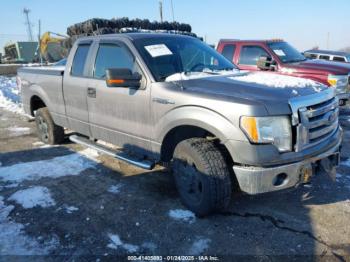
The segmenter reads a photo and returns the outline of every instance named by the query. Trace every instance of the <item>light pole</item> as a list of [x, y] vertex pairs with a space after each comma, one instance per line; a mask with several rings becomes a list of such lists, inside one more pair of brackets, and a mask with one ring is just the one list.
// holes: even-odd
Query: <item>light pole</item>
[[163, 0], [159, 0], [159, 7], [160, 17], [160, 21], [163, 22]]

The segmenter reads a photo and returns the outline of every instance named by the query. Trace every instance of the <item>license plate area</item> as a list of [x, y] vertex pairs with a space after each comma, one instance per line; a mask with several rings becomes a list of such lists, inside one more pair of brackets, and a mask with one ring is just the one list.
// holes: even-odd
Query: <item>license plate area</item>
[[323, 169], [328, 176], [332, 178], [332, 180], [335, 180], [336, 172], [336, 167], [338, 167], [340, 163], [340, 154], [341, 153], [337, 152], [325, 158], [314, 162], [315, 163], [310, 163], [305, 165], [301, 167], [300, 172], [300, 178], [302, 183], [309, 183], [312, 177], [316, 172], [316, 171], [319, 167]]

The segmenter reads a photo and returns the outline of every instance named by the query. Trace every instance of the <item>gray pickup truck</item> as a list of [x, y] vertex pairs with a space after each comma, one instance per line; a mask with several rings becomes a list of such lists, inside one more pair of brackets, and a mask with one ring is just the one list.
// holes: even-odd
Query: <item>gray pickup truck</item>
[[[342, 133], [338, 120], [338, 101], [333, 90], [310, 80], [260, 73], [250, 73], [237, 70], [235, 66], [214, 50], [196, 38], [178, 35], [154, 33], [131, 33], [88, 37], [77, 40], [70, 53], [65, 67], [60, 66], [18, 69], [18, 75], [25, 112], [36, 117], [39, 138], [45, 143], [56, 144], [64, 140], [64, 127], [78, 133], [69, 137], [72, 141], [85, 145], [142, 168], [151, 169], [157, 164], [162, 164], [171, 169], [181, 200], [185, 206], [200, 216], [223, 210], [228, 206], [233, 190], [240, 190], [249, 194], [263, 193], [293, 187], [309, 180], [319, 167], [333, 175], [338, 164]], [[108, 144], [117, 145], [121, 150], [113, 150]]]

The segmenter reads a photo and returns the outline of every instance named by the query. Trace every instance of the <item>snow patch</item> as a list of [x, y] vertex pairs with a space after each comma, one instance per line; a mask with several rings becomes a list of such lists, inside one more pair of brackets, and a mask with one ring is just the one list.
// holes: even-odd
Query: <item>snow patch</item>
[[322, 84], [309, 79], [307, 79], [291, 76], [262, 72], [249, 72], [237, 70], [231, 70], [229, 71], [220, 71], [216, 72], [206, 71], [201, 72], [181, 73], [176, 73], [167, 77], [165, 80], [166, 82], [179, 81], [184, 81], [194, 79], [213, 77], [225, 77], [232, 80], [250, 83], [254, 83], [276, 88], [294, 88], [292, 92], [294, 95], [298, 95], [296, 88], [313, 88], [317, 92], [321, 91], [326, 87]]
[[59, 242], [56, 238], [52, 238], [52, 239], [42, 244], [39, 244], [36, 239], [25, 235], [23, 231], [24, 225], [15, 222], [9, 219], [9, 214], [14, 208], [13, 204], [8, 206], [3, 202], [3, 198], [4, 197], [0, 196], [0, 248], [1, 255], [47, 255], [59, 246]]
[[[336, 173], [336, 182], [342, 184], [342, 186], [343, 186], [350, 190], [350, 175], [347, 173], [342, 174], [338, 173]], [[348, 159], [347, 161], [341, 162], [341, 165], [350, 166], [350, 160]]]
[[[350, 167], [350, 158], [345, 161], [341, 162], [341, 166], [342, 165]], [[349, 121], [350, 121], [350, 120], [349, 119]]]
[[83, 150], [78, 152], [80, 154], [91, 160], [93, 160], [97, 162], [101, 162], [96, 159], [97, 157], [98, 159], [99, 155], [98, 151], [91, 148], [87, 148]]
[[142, 244], [142, 248], [146, 249], [152, 252], [155, 252], [157, 248], [157, 245], [155, 243], [151, 242], [145, 242]]
[[27, 180], [38, 180], [45, 177], [58, 178], [64, 176], [73, 175], [78, 175], [85, 170], [89, 168], [96, 168], [96, 162], [90, 160], [85, 157], [79, 153], [74, 153], [68, 155], [56, 157], [51, 159], [28, 162], [15, 164], [10, 166], [4, 166], [0, 167], [0, 181], [2, 181], [14, 184], [15, 183], [20, 183]]
[[111, 242], [107, 245], [108, 248], [115, 249], [122, 248], [128, 252], [129, 253], [134, 253], [138, 251], [139, 250], [139, 246], [131, 244], [125, 243], [122, 242], [119, 236], [120, 235], [114, 234], [110, 234], [108, 235]]
[[55, 145], [45, 144], [39, 147], [42, 148], [48, 148], [57, 147], [60, 145]]
[[210, 71], [197, 72], [183, 73], [185, 72], [177, 73], [173, 74], [169, 76], [164, 80], [167, 82], [180, 81], [184, 81], [193, 79], [197, 79], [211, 77], [215, 77], [229, 75], [238, 74], [242, 71], [237, 70], [233, 69], [235, 70], [221, 71], [214, 72]]
[[6, 129], [11, 132], [10, 136], [18, 136], [27, 135], [31, 133], [31, 131], [29, 127], [20, 127], [14, 126], [16, 127], [10, 127]]
[[52, 206], [56, 204], [54, 200], [52, 198], [49, 189], [45, 187], [40, 186], [36, 186], [27, 189], [18, 191], [10, 196], [7, 200], [11, 200], [21, 205], [26, 209], [31, 208], [38, 206], [45, 208]]
[[188, 210], [185, 210], [178, 209], [174, 210], [170, 210], [168, 215], [172, 218], [176, 220], [183, 221], [191, 223], [195, 222], [196, 218], [194, 213]]
[[312, 80], [301, 78], [289, 76], [270, 73], [258, 72], [256, 73], [252, 73], [230, 77], [230, 79], [244, 82], [253, 83], [264, 85], [269, 87], [280, 88], [304, 88], [311, 87], [317, 92], [322, 91], [325, 86], [320, 83], [316, 82]]
[[189, 250], [189, 254], [192, 255], [199, 255], [203, 253], [203, 252], [209, 248], [209, 243], [212, 241], [209, 239], [199, 239], [194, 242]]
[[0, 108], [3, 108], [8, 111], [20, 114], [25, 114], [21, 103], [20, 95], [20, 91], [17, 85], [16, 81], [16, 77], [8, 77], [0, 76]]
[[113, 185], [109, 187], [107, 191], [111, 193], [116, 194], [120, 193], [120, 189], [121, 189], [123, 185], [121, 184], [116, 184], [118, 185]]
[[79, 210], [79, 208], [72, 206], [65, 206], [66, 213], [70, 214], [74, 212]]
[[34, 146], [43, 146], [46, 144], [42, 143], [44, 142], [38, 141], [31, 144]]

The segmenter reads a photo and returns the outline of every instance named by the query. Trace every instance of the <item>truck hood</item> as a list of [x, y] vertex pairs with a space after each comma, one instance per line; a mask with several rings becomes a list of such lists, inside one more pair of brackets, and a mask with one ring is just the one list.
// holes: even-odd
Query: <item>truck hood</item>
[[322, 60], [307, 60], [305, 61], [296, 63], [288, 64], [284, 64], [283, 67], [286, 68], [294, 69], [296, 74], [297, 73], [309, 73], [307, 72], [317, 73], [321, 75], [326, 75], [330, 74], [339, 75], [346, 75], [350, 73], [350, 64], [343, 63], [339, 62], [333, 62]]
[[185, 92], [189, 92], [211, 97], [215, 97], [215, 99], [222, 99], [235, 101], [235, 99], [246, 100], [262, 104], [266, 107], [266, 108], [270, 115], [290, 114], [289, 99], [294, 97], [310, 95], [320, 92], [326, 89], [327, 87], [319, 83], [306, 79], [267, 73], [245, 73], [230, 74], [219, 76], [212, 76], [184, 79], [179, 81]]

